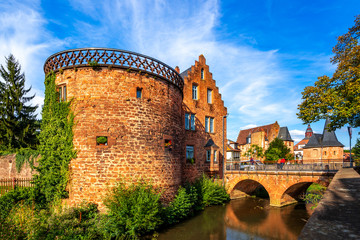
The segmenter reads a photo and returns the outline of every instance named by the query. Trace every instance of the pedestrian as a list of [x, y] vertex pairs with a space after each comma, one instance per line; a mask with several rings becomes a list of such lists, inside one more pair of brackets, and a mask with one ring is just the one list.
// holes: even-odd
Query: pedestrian
[[285, 163], [285, 158], [282, 158], [280, 162], [280, 167], [282, 170]]

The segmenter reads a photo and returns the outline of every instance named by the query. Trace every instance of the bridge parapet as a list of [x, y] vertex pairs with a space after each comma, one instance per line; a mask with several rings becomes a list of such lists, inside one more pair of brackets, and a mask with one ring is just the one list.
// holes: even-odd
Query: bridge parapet
[[292, 163], [289, 161], [288, 163], [283, 165], [279, 164], [260, 164], [256, 163], [252, 165], [248, 163], [244, 164], [243, 165], [244, 161], [231, 161], [226, 163], [226, 171], [318, 171], [322, 172], [325, 171], [330, 172], [337, 171], [345, 167], [349, 167], [351, 163], [347, 162], [328, 160], [318, 161], [320, 160], [315, 160], [311, 162], [309, 161], [305, 163]]

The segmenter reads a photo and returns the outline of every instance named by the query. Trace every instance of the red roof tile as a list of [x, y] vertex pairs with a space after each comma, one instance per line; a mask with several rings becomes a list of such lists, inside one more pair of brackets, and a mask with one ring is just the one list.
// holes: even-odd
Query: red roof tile
[[267, 125], [257, 127], [249, 129], [241, 130], [240, 131], [238, 136], [237, 141], [240, 145], [242, 145], [246, 144], [246, 139], [249, 135], [250, 134], [257, 132], [264, 131], [266, 135], [269, 134], [269, 133], [271, 129], [276, 123], [275, 121], [275, 123]]

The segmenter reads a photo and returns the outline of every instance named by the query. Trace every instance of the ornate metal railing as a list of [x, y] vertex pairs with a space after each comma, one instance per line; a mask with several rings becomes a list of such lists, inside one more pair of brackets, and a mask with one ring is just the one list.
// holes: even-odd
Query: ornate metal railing
[[184, 82], [179, 73], [169, 66], [162, 62], [153, 58], [140, 54], [128, 51], [104, 48], [82, 48], [80, 49], [75, 49], [63, 51], [52, 55], [46, 59], [44, 66], [44, 72], [46, 74], [52, 71], [56, 72], [62, 69], [67, 69], [77, 67], [94, 66], [94, 62], [98, 67], [109, 66], [119, 68], [129, 69], [133, 71], [139, 71], [153, 75], [166, 80], [172, 83], [183, 90]]

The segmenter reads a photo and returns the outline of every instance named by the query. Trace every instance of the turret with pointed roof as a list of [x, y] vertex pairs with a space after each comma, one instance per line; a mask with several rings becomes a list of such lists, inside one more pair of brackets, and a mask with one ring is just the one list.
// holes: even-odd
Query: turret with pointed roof
[[330, 121], [327, 117], [324, 127], [323, 134], [314, 134], [310, 137], [309, 142], [304, 146], [304, 150], [306, 148], [328, 147], [344, 147], [344, 145], [338, 141], [338, 140], [334, 131], [330, 131], [328, 128]]
[[289, 141], [293, 142], [293, 141], [289, 132], [288, 128], [286, 127], [280, 127], [279, 133], [278, 134], [278, 138], [284, 141]]
[[305, 138], [310, 138], [313, 134], [312, 127], [311, 129], [310, 124], [308, 124], [308, 128], [306, 130], [305, 134]]

